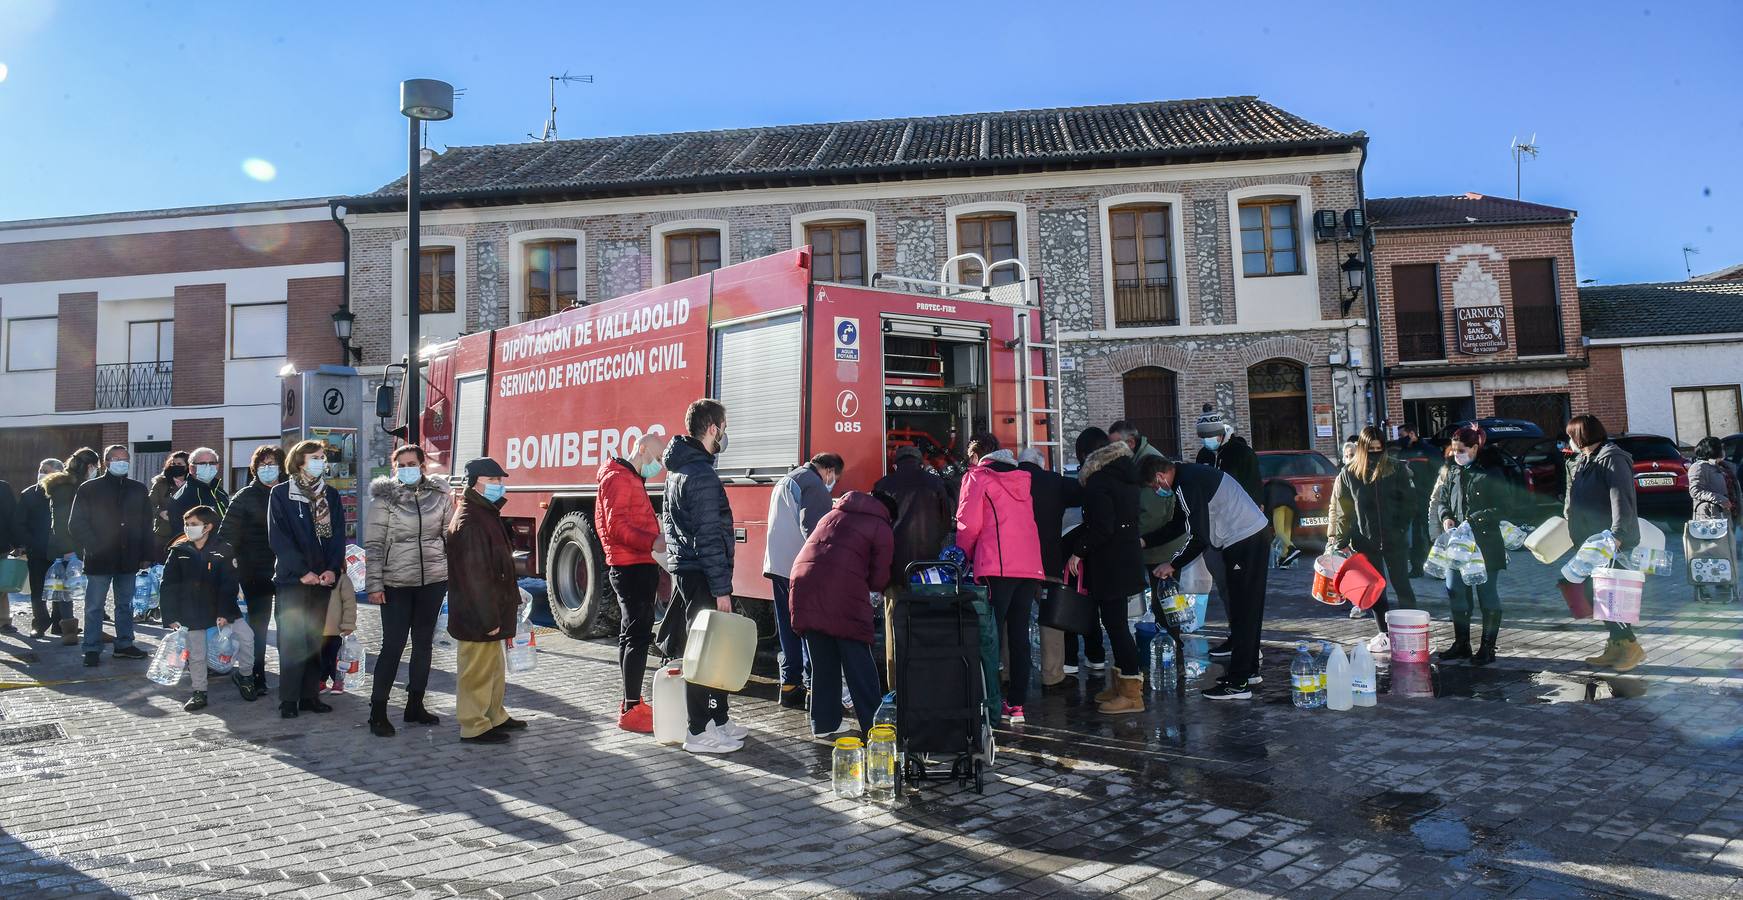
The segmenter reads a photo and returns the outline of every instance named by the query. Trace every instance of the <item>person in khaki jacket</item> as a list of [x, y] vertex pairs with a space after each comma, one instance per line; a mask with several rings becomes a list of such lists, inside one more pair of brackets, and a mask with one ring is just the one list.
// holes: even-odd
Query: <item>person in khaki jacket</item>
[[405, 723], [435, 726], [441, 720], [426, 710], [423, 702], [431, 666], [434, 633], [442, 602], [448, 592], [448, 565], [443, 536], [454, 506], [446, 481], [431, 480], [424, 475], [425, 452], [415, 445], [404, 445], [393, 451], [393, 478], [376, 478], [370, 485], [371, 504], [363, 541], [367, 571], [365, 589], [369, 602], [381, 606], [382, 642], [371, 693], [369, 728], [378, 737], [392, 737], [396, 731], [387, 716], [387, 704], [409, 636], [412, 656], [406, 682]]

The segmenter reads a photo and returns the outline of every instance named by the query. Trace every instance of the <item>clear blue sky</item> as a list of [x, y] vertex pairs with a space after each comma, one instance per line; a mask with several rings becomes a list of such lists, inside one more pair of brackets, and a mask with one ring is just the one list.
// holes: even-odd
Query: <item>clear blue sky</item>
[[[391, 181], [404, 170], [403, 120], [397, 115], [397, 81], [434, 76], [468, 89], [454, 120], [434, 126], [432, 146], [522, 141], [545, 120], [546, 75], [566, 70], [597, 75], [597, 83], [561, 89], [560, 133], [573, 137], [1252, 93], [1323, 125], [1371, 134], [1368, 196], [1474, 191], [1511, 196], [1514, 176], [1508, 142], [1536, 133], [1543, 156], [1526, 164], [1524, 198], [1580, 210], [1576, 233], [1579, 275], [1606, 283], [1684, 278], [1683, 245], [1698, 246], [1697, 274], [1743, 260], [1743, 2], [1666, 2], [1266, 3], [757, 3], [250, 3], [3, 0], [0, 24], [0, 219], [364, 192]], [[256, 157], [277, 168], [273, 181], [252, 180], [241, 165]]]

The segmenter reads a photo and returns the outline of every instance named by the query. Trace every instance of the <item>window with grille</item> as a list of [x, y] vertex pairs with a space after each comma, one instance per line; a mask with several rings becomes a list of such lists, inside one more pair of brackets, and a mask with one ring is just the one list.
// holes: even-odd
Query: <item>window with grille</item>
[[[957, 219], [958, 253], [977, 253], [990, 265], [999, 261], [1017, 258], [1017, 224], [1015, 214], [995, 213], [961, 217]], [[983, 276], [982, 268], [973, 260], [962, 260], [959, 265], [961, 283], [979, 285]], [[1013, 265], [993, 269], [992, 285], [1012, 284], [1018, 280], [1018, 270]]]
[[1252, 446], [1256, 450], [1279, 450], [1310, 449], [1306, 370], [1300, 363], [1282, 359], [1272, 359], [1251, 367], [1248, 372]]
[[1281, 200], [1261, 200], [1242, 202], [1239, 207], [1242, 271], [1248, 277], [1302, 274], [1302, 268], [1298, 241], [1297, 202], [1291, 199]]
[[862, 285], [866, 283], [866, 269], [865, 224], [860, 221], [837, 221], [807, 224], [805, 229], [806, 241], [813, 248], [813, 278], [820, 281]]
[[1124, 418], [1135, 425], [1151, 444], [1171, 458], [1179, 459], [1179, 420], [1177, 394], [1177, 378], [1174, 372], [1158, 367], [1142, 367], [1126, 373], [1123, 377]]
[[526, 279], [522, 318], [525, 321], [546, 317], [569, 307], [578, 301], [577, 242], [572, 240], [528, 242], [524, 247]]
[[451, 247], [420, 248], [420, 261], [418, 283], [419, 310], [421, 314], [446, 314], [456, 312], [456, 250]]
[[665, 236], [665, 282], [670, 283], [714, 271], [722, 266], [721, 233], [712, 229], [670, 233]]
[[1442, 360], [1446, 358], [1441, 307], [1438, 292], [1438, 267], [1433, 264], [1420, 265], [1397, 265], [1392, 267], [1393, 305], [1400, 361]]
[[1108, 231], [1113, 268], [1115, 327], [1168, 326], [1180, 324], [1172, 284], [1172, 256], [1169, 235], [1169, 210], [1166, 205], [1151, 204], [1116, 207], [1109, 211]]
[[1555, 260], [1546, 258], [1510, 260], [1509, 265], [1518, 355], [1556, 355], [1565, 351], [1556, 282]]
[[1743, 430], [1743, 417], [1740, 413], [1739, 387], [1735, 385], [1722, 385], [1672, 389], [1672, 397], [1676, 438], [1679, 445], [1693, 446], [1706, 437], [1725, 437]]

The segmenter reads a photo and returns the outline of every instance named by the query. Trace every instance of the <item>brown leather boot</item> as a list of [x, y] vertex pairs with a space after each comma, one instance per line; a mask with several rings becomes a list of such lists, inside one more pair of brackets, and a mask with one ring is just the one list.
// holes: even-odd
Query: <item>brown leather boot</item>
[[77, 646], [80, 642], [80, 630], [77, 621], [71, 618], [62, 620], [59, 624], [62, 637], [61, 641], [64, 646]]
[[1583, 660], [1587, 665], [1597, 667], [1613, 665], [1623, 657], [1623, 650], [1620, 642], [1612, 639], [1606, 641], [1604, 652], [1596, 656], [1587, 657]]
[[1145, 706], [1142, 692], [1143, 688], [1143, 675], [1129, 676], [1120, 674], [1116, 686], [1117, 696], [1098, 705], [1098, 712], [1105, 715], [1120, 715], [1144, 712]]
[[1114, 700], [1120, 695], [1120, 679], [1124, 677], [1117, 667], [1109, 667], [1107, 685], [1105, 689], [1095, 694], [1093, 698], [1098, 704]]
[[1628, 672], [1646, 660], [1647, 656], [1644, 650], [1640, 646], [1637, 640], [1631, 639], [1620, 642], [1620, 658], [1611, 665], [1616, 672]]

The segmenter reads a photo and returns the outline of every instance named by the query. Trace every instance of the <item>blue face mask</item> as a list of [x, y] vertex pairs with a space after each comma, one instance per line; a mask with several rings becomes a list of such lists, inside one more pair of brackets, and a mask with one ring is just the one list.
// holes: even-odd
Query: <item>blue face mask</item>
[[113, 460], [108, 463], [107, 469], [108, 473], [117, 477], [126, 477], [130, 470], [130, 465], [128, 460]]
[[416, 484], [421, 478], [421, 469], [415, 466], [401, 467], [396, 469], [396, 479], [403, 484], [408, 486]]
[[279, 479], [280, 470], [278, 466], [262, 466], [257, 469], [257, 478], [263, 483], [270, 484], [275, 482]]
[[1204, 438], [1204, 445], [1208, 450], [1216, 451], [1221, 446], [1221, 438], [1214, 437]]
[[197, 464], [194, 469], [195, 477], [202, 482], [209, 483], [213, 481], [216, 477], [218, 472], [218, 466], [214, 464]]
[[494, 503], [498, 501], [504, 496], [505, 490], [505, 486], [500, 483], [487, 483], [482, 486], [481, 495], [486, 499]]
[[1155, 488], [1156, 496], [1163, 498], [1168, 498], [1173, 496], [1173, 492], [1172, 488], [1165, 486]]
[[306, 460], [304, 472], [308, 476], [312, 478], [321, 478], [325, 473], [327, 464], [325, 458], [312, 458]]
[[640, 475], [645, 479], [651, 478], [662, 469], [662, 462], [655, 460], [641, 465], [638, 470]]

